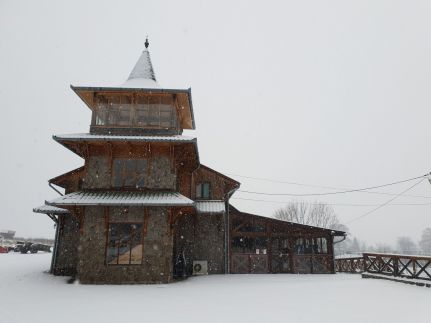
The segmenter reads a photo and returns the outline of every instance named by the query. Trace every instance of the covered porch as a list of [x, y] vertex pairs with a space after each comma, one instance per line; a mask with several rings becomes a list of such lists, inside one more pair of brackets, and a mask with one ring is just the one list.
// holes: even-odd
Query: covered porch
[[287, 222], [241, 212], [232, 208], [230, 214], [229, 232], [230, 236], [229, 254], [230, 262], [230, 273], [236, 274], [281, 273], [334, 273], [333, 236], [344, 236], [344, 232]]

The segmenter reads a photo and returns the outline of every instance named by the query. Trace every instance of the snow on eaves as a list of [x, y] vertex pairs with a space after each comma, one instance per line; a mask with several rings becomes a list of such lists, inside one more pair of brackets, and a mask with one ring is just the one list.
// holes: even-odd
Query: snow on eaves
[[128, 80], [119, 87], [121, 88], [125, 88], [132, 89], [130, 88], [143, 89], [158, 89], [160, 88], [159, 84], [155, 81], [150, 79], [138, 78], [134, 78], [136, 79], [130, 79]]
[[79, 141], [83, 140], [90, 141], [101, 141], [99, 140], [108, 141], [134, 141], [157, 142], [196, 142], [196, 138], [194, 137], [178, 135], [166, 136], [142, 136], [110, 135], [105, 135], [85, 133], [78, 133], [76, 134], [53, 135], [53, 139], [59, 141]]
[[37, 213], [50, 214], [69, 214], [70, 212], [66, 209], [61, 208], [50, 205], [43, 205], [33, 209], [33, 212]]
[[48, 205], [58, 206], [73, 205], [93, 206], [100, 205], [125, 206], [191, 206], [195, 203], [186, 197], [177, 192], [156, 192], [124, 191], [99, 191], [95, 192], [87, 191], [80, 191], [68, 194], [47, 202]]
[[208, 201], [197, 201], [195, 202], [195, 206], [198, 212], [201, 213], [224, 213], [225, 211], [225, 203], [224, 201], [214, 200], [210, 200]]

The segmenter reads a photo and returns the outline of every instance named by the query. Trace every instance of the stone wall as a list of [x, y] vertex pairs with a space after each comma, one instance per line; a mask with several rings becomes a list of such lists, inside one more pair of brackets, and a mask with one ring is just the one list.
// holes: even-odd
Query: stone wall
[[224, 273], [224, 221], [223, 214], [197, 214], [196, 228], [195, 253], [194, 251], [195, 260], [208, 260], [208, 270], [209, 274], [219, 274]]
[[155, 156], [150, 159], [148, 175], [146, 179], [146, 187], [152, 189], [169, 189], [176, 190], [176, 177], [172, 170], [172, 163], [170, 159], [166, 156]]
[[175, 238], [175, 249], [176, 255], [180, 252], [184, 252], [186, 263], [189, 265], [186, 271], [189, 276], [192, 270], [191, 265], [193, 261], [200, 260], [208, 260], [208, 274], [221, 274], [225, 272], [224, 267], [224, 214], [198, 214], [184, 217], [179, 221], [176, 227], [177, 231]]
[[192, 263], [194, 259], [195, 236], [196, 220], [196, 215], [187, 214], [178, 219], [175, 225], [174, 248], [174, 264], [180, 260], [180, 257], [184, 257], [185, 265], [184, 271], [181, 271], [181, 275], [188, 276], [192, 274]]
[[53, 274], [58, 275], [72, 276], [76, 274], [76, 269], [78, 258], [79, 232], [79, 224], [75, 216], [71, 215], [59, 215], [59, 231], [56, 244], [56, 253], [53, 254]]
[[111, 181], [110, 166], [109, 159], [105, 156], [92, 156], [86, 160], [86, 171], [82, 183], [82, 189], [88, 189], [109, 188]]
[[[110, 207], [105, 220], [105, 207], [85, 207], [85, 219], [80, 242], [78, 272], [78, 277], [81, 283], [93, 283], [102, 284], [106, 283], [115, 284], [142, 283], [169, 283], [172, 279], [172, 260], [173, 240], [168, 227], [168, 208], [149, 208], [147, 213], [143, 207], [132, 207], [128, 208], [118, 207]], [[143, 263], [139, 265], [106, 265], [106, 244], [108, 233], [109, 222], [130, 222], [146, 224], [146, 233], [143, 240]]]

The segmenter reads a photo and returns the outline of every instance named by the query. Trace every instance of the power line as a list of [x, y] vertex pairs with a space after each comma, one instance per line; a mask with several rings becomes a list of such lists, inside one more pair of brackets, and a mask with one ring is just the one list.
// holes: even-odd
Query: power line
[[[244, 178], [255, 180], [271, 182], [277, 183], [294, 185], [301, 186], [319, 188], [331, 189], [336, 190], [349, 190], [345, 188], [319, 185], [311, 184], [307, 184], [289, 181], [276, 180], [272, 179], [258, 177], [254, 177], [236, 174], [228, 173], [223, 173], [230, 176], [234, 176]], [[358, 191], [361, 193], [373, 194], [391, 196], [395, 196], [398, 194], [389, 193], [385, 192], [371, 191]], [[404, 194], [405, 197], [422, 198], [431, 199], [431, 196], [415, 195]]]
[[364, 214], [350, 220], [351, 221], [346, 222], [346, 224], [349, 224], [362, 218], [369, 215], [374, 212], [383, 207], [387, 205], [394, 200], [415, 187], [421, 183], [425, 180], [425, 177], [424, 177], [416, 183], [403, 191], [384, 203], [380, 205], [368, 212], [364, 213]]
[[[353, 204], [347, 203], [325, 203], [327, 202], [323, 203], [330, 206], [361, 207], [369, 207], [378, 206], [381, 204], [357, 204], [351, 203]], [[252, 199], [236, 197], [232, 197], [231, 199], [237, 200], [241, 200], [257, 202], [274, 203], [283, 204], [287, 204], [290, 202], [288, 201], [278, 201], [270, 200]], [[394, 203], [393, 206], [427, 206], [431, 205], [431, 203]], [[311, 205], [317, 205], [322, 203], [308, 203]]]
[[242, 190], [237, 191], [240, 192], [251, 194], [271, 196], [295, 196], [299, 197], [310, 196], [319, 196], [332, 195], [349, 193], [356, 192], [360, 192], [378, 188], [390, 186], [408, 182], [419, 179], [423, 179], [430, 174], [426, 174], [424, 175], [407, 179], [380, 185], [369, 187], [356, 189], [352, 189], [340, 191], [333, 192], [317, 193], [307, 193], [303, 194], [293, 193], [274, 193], [258, 192]]

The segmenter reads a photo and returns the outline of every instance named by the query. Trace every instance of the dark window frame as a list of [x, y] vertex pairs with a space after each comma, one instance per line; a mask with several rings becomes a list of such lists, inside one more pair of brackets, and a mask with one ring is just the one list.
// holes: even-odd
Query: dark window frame
[[[211, 194], [212, 192], [211, 187], [211, 183], [207, 181], [205, 182], [201, 182], [196, 185], [196, 199], [211, 199]], [[207, 190], [204, 189], [207, 188]]]
[[92, 121], [91, 125], [94, 127], [109, 128], [122, 128], [126, 127], [136, 128], [163, 129], [174, 130], [180, 128], [180, 117], [175, 98], [170, 96], [148, 96], [124, 94], [96, 94], [95, 105], [92, 115]]
[[145, 188], [146, 183], [149, 164], [148, 159], [144, 158], [114, 158], [113, 163], [112, 183], [112, 187], [119, 188], [133, 188], [140, 189]]
[[312, 255], [310, 254], [319, 255], [324, 255], [329, 254], [328, 245], [328, 239], [325, 237], [299, 237], [295, 239], [294, 248], [294, 253], [297, 255]]
[[232, 254], [260, 254], [264, 255], [268, 254], [269, 246], [270, 242], [268, 237], [264, 236], [248, 236], [246, 235], [242, 236], [238, 235], [231, 238], [231, 248]]
[[[108, 222], [108, 228], [106, 245], [105, 262], [106, 266], [141, 266], [144, 262], [143, 263], [144, 235], [144, 222]], [[127, 231], [124, 235], [124, 231], [115, 238], [111, 235], [114, 226], [117, 226], [116, 230], [119, 231], [119, 227], [123, 226], [129, 226], [128, 239], [127, 243], [128, 251], [128, 263], [120, 263], [120, 257], [125, 255], [127, 253], [120, 253], [120, 247], [127, 237]], [[132, 262], [133, 258], [132, 254], [134, 248], [139, 247], [140, 245], [140, 250], [137, 252], [141, 254], [140, 255], [139, 262]], [[110, 254], [111, 248], [116, 251], [115, 254]], [[114, 247], [113, 249], [110, 242], [114, 242]], [[136, 230], [133, 230], [133, 226], [137, 226]], [[137, 235], [141, 238], [139, 239], [135, 239]], [[133, 248], [133, 244], [137, 242], [138, 243]], [[114, 258], [110, 260], [109, 257], [114, 256]]]

